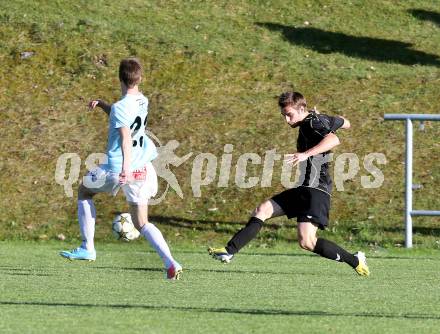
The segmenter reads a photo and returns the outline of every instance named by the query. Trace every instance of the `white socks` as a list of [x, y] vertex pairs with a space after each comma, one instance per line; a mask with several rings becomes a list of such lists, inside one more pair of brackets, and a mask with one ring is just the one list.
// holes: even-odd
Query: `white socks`
[[[94, 238], [95, 226], [96, 212], [93, 200], [88, 199], [86, 200], [78, 200], [78, 218], [82, 240], [81, 247], [90, 251], [94, 251]], [[146, 223], [142, 228], [140, 232], [156, 251], [158, 253], [167, 269], [172, 266], [175, 262], [172, 256], [169, 248], [161, 232], [154, 224]]]
[[80, 227], [81, 237], [82, 235], [82, 242], [81, 247], [90, 251], [94, 251], [94, 238], [95, 226], [96, 212], [94, 204], [92, 199], [88, 199], [86, 200], [78, 200], [78, 219]]
[[159, 255], [163, 261], [165, 266], [167, 269], [175, 262], [172, 256], [169, 248], [160, 231], [154, 224], [150, 223], [146, 223], [142, 228], [140, 232], [156, 251]]

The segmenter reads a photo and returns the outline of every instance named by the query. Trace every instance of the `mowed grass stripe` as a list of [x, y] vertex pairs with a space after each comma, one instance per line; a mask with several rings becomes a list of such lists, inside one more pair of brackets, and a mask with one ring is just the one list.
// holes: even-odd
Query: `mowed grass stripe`
[[251, 315], [295, 316], [309, 316], [332, 317], [361, 317], [384, 318], [394, 318], [399, 319], [403, 318], [414, 319], [423, 319], [440, 320], [440, 314], [404, 314], [368, 313], [332, 313], [321, 311], [300, 311], [261, 309], [244, 309], [222, 308], [183, 307], [176, 307], [165, 305], [114, 304], [85, 304], [65, 303], [43, 302], [29, 302], [25, 301], [21, 302], [13, 301], [0, 301], [1, 306], [7, 305], [24, 306], [70, 307], [87, 308], [107, 308], [140, 309], [164, 311], [175, 311], [198, 312], [221, 313], [246, 314]]

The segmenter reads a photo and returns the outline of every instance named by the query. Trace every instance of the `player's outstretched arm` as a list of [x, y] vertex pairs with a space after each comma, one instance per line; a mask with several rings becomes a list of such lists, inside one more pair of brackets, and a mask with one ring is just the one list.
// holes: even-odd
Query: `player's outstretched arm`
[[111, 105], [101, 100], [93, 100], [89, 102], [89, 109], [93, 109], [97, 107], [100, 107], [105, 113], [109, 115], [111, 111]]
[[312, 156], [320, 154], [328, 151], [340, 144], [339, 138], [333, 133], [329, 133], [316, 145], [310, 149], [304, 152], [300, 152], [292, 154], [285, 155], [285, 162], [293, 164], [294, 166], [300, 162], [305, 160]]

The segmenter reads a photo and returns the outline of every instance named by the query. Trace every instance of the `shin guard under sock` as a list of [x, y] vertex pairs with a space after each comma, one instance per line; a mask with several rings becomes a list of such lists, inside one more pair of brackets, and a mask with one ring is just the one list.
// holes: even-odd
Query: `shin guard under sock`
[[256, 217], [251, 217], [249, 221], [244, 228], [243, 228], [236, 233], [227, 244], [226, 249], [229, 254], [234, 254], [236, 253], [253, 239], [255, 238], [258, 233], [261, 229], [263, 224], [262, 220]]
[[322, 238], [318, 238], [313, 252], [323, 257], [340, 262], [344, 262], [350, 265], [351, 267], [356, 268], [359, 263], [358, 259], [352, 254], [348, 252], [336, 244], [328, 240]]

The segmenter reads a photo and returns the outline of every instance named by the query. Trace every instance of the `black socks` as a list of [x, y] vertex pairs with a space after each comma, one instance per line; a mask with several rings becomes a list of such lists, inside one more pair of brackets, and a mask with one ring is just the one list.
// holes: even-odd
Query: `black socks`
[[[323, 257], [340, 262], [344, 262], [355, 268], [358, 266], [359, 262], [358, 258], [353, 255], [334, 243], [328, 240], [322, 238], [318, 238], [313, 252]], [[260, 219], [256, 217], [251, 217], [249, 221], [244, 228], [240, 229], [231, 239], [227, 244], [226, 249], [229, 254], [235, 254], [238, 252], [253, 239], [254, 239], [261, 229], [264, 222]]]
[[262, 227], [263, 221], [256, 217], [251, 217], [249, 221], [244, 228], [243, 228], [236, 233], [227, 244], [226, 249], [229, 254], [234, 254], [236, 253], [253, 239], [254, 239]]
[[353, 255], [342, 248], [336, 244], [328, 240], [322, 238], [318, 238], [313, 252], [323, 257], [340, 262], [344, 262], [350, 265], [351, 267], [356, 268], [359, 263], [358, 258]]

